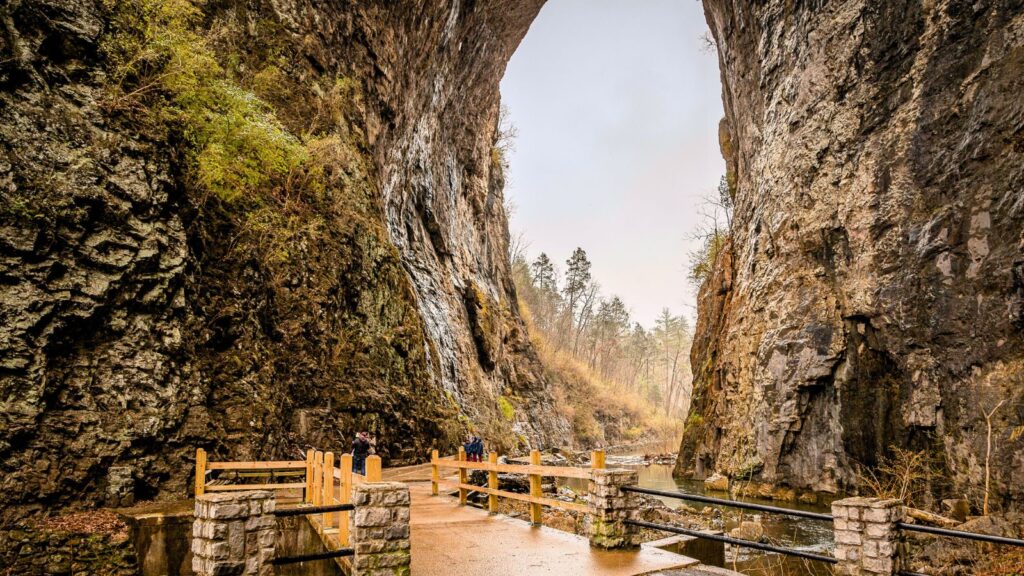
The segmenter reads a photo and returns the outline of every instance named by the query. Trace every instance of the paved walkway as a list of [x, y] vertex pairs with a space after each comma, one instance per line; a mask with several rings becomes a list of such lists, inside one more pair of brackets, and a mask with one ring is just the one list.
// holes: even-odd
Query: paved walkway
[[[591, 548], [586, 538], [551, 528], [530, 526], [527, 522], [500, 515], [490, 515], [486, 511], [469, 506], [458, 506], [457, 499], [447, 496], [430, 496], [430, 482], [410, 481], [412, 501], [411, 520], [412, 575], [501, 576], [529, 576], [582, 574], [596, 576], [619, 576], [649, 574], [658, 571], [695, 565], [696, 560], [654, 548], [642, 548], [636, 551], [605, 551]], [[397, 470], [391, 478], [397, 480], [404, 476], [415, 480], [417, 473], [400, 474]]]

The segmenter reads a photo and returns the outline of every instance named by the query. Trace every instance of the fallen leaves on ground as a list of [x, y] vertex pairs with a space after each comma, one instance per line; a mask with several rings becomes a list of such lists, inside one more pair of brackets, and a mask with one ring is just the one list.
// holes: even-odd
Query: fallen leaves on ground
[[974, 575], [978, 576], [1019, 576], [1024, 575], [1024, 550], [1012, 550], [1004, 553], [994, 553], [979, 565], [975, 569]]
[[40, 526], [48, 530], [75, 533], [117, 535], [127, 535], [127, 525], [118, 515], [109, 510], [95, 510], [64, 515], [45, 519]]

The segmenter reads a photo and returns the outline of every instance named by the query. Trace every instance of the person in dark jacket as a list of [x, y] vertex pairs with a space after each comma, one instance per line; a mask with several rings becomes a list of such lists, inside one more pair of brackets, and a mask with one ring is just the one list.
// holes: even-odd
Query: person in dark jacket
[[475, 437], [473, 442], [474, 444], [474, 453], [476, 462], [482, 462], [484, 455], [484, 447], [482, 439], [478, 437]]
[[366, 475], [365, 467], [366, 463], [366, 459], [369, 454], [371, 449], [371, 445], [366, 432], [359, 432], [356, 436], [352, 443], [352, 450], [353, 472], [362, 475]]

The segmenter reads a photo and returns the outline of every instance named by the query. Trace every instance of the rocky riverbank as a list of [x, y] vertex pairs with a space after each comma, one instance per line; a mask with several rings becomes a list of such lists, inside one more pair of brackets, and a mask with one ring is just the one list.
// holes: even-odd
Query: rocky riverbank
[[[1011, 547], [979, 543], [953, 538], [935, 536], [913, 532], [906, 532], [911, 569], [916, 572], [937, 576], [964, 576], [971, 575], [1002, 576], [1024, 574], [1024, 550]], [[963, 522], [947, 527], [956, 530], [1007, 537], [1020, 538], [1024, 535], [1024, 514], [1008, 513], [977, 517], [970, 517]]]

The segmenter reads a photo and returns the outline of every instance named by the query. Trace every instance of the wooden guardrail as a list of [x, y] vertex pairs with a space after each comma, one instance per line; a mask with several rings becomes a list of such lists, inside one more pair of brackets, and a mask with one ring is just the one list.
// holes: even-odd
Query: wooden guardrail
[[[585, 503], [569, 502], [542, 496], [542, 477], [591, 479], [593, 469], [603, 469], [605, 465], [605, 454], [603, 450], [593, 451], [591, 468], [549, 466], [541, 465], [540, 451], [534, 450], [530, 453], [530, 464], [498, 464], [496, 452], [489, 453], [487, 462], [467, 462], [464, 449], [460, 448], [456, 457], [440, 458], [437, 449], [431, 452], [432, 480], [432, 494], [437, 495], [441, 484], [459, 489], [459, 505], [465, 505], [469, 491], [488, 494], [488, 510], [493, 513], [498, 512], [498, 497], [527, 502], [530, 506], [530, 522], [539, 526], [542, 522], [542, 507], [546, 506], [588, 513], [590, 507]], [[525, 494], [500, 490], [498, 480], [498, 472], [525, 474], [529, 478], [530, 494]], [[467, 470], [480, 470], [488, 472], [488, 483], [487, 487], [468, 484]], [[440, 475], [440, 468], [456, 468], [459, 476], [457, 483], [445, 482]]]
[[[382, 474], [381, 459], [375, 455], [367, 457], [365, 468], [366, 475], [362, 475], [353, 471], [352, 454], [342, 454], [336, 467], [333, 453], [329, 452], [324, 453], [312, 450], [306, 453], [311, 472], [308, 476], [310, 484], [306, 492], [306, 502], [315, 506], [329, 506], [339, 504], [350, 504], [353, 486], [357, 484], [381, 481]], [[324, 537], [336, 533], [339, 546], [347, 546], [349, 542], [349, 511], [328, 512], [312, 517], [314, 526]]]
[[[209, 462], [205, 450], [197, 449], [196, 457], [195, 496], [210, 492], [252, 490], [303, 490], [302, 502], [314, 506], [329, 506], [351, 503], [352, 488], [356, 484], [381, 481], [382, 473], [380, 456], [369, 456], [366, 461], [366, 475], [353, 472], [351, 454], [342, 454], [335, 465], [334, 453], [308, 450], [305, 460], [289, 461], [265, 461]], [[335, 533], [341, 546], [348, 546], [348, 511], [319, 513], [311, 517], [314, 526], [323, 537]], [[217, 470], [235, 471], [242, 479], [254, 478], [272, 479], [280, 475], [301, 478], [301, 481], [224, 484], [211, 483], [207, 478], [208, 473]]]
[[307, 471], [308, 465], [307, 461], [252, 461], [230, 462], [208, 462], [206, 450], [199, 448], [196, 453], [195, 495], [199, 496], [207, 492], [264, 489], [270, 490], [301, 489], [306, 486], [306, 482], [282, 482], [254, 484], [210, 484], [207, 478], [208, 472], [219, 470], [229, 470], [237, 472], [240, 477], [268, 477], [273, 478], [279, 474], [286, 476], [298, 476]]

